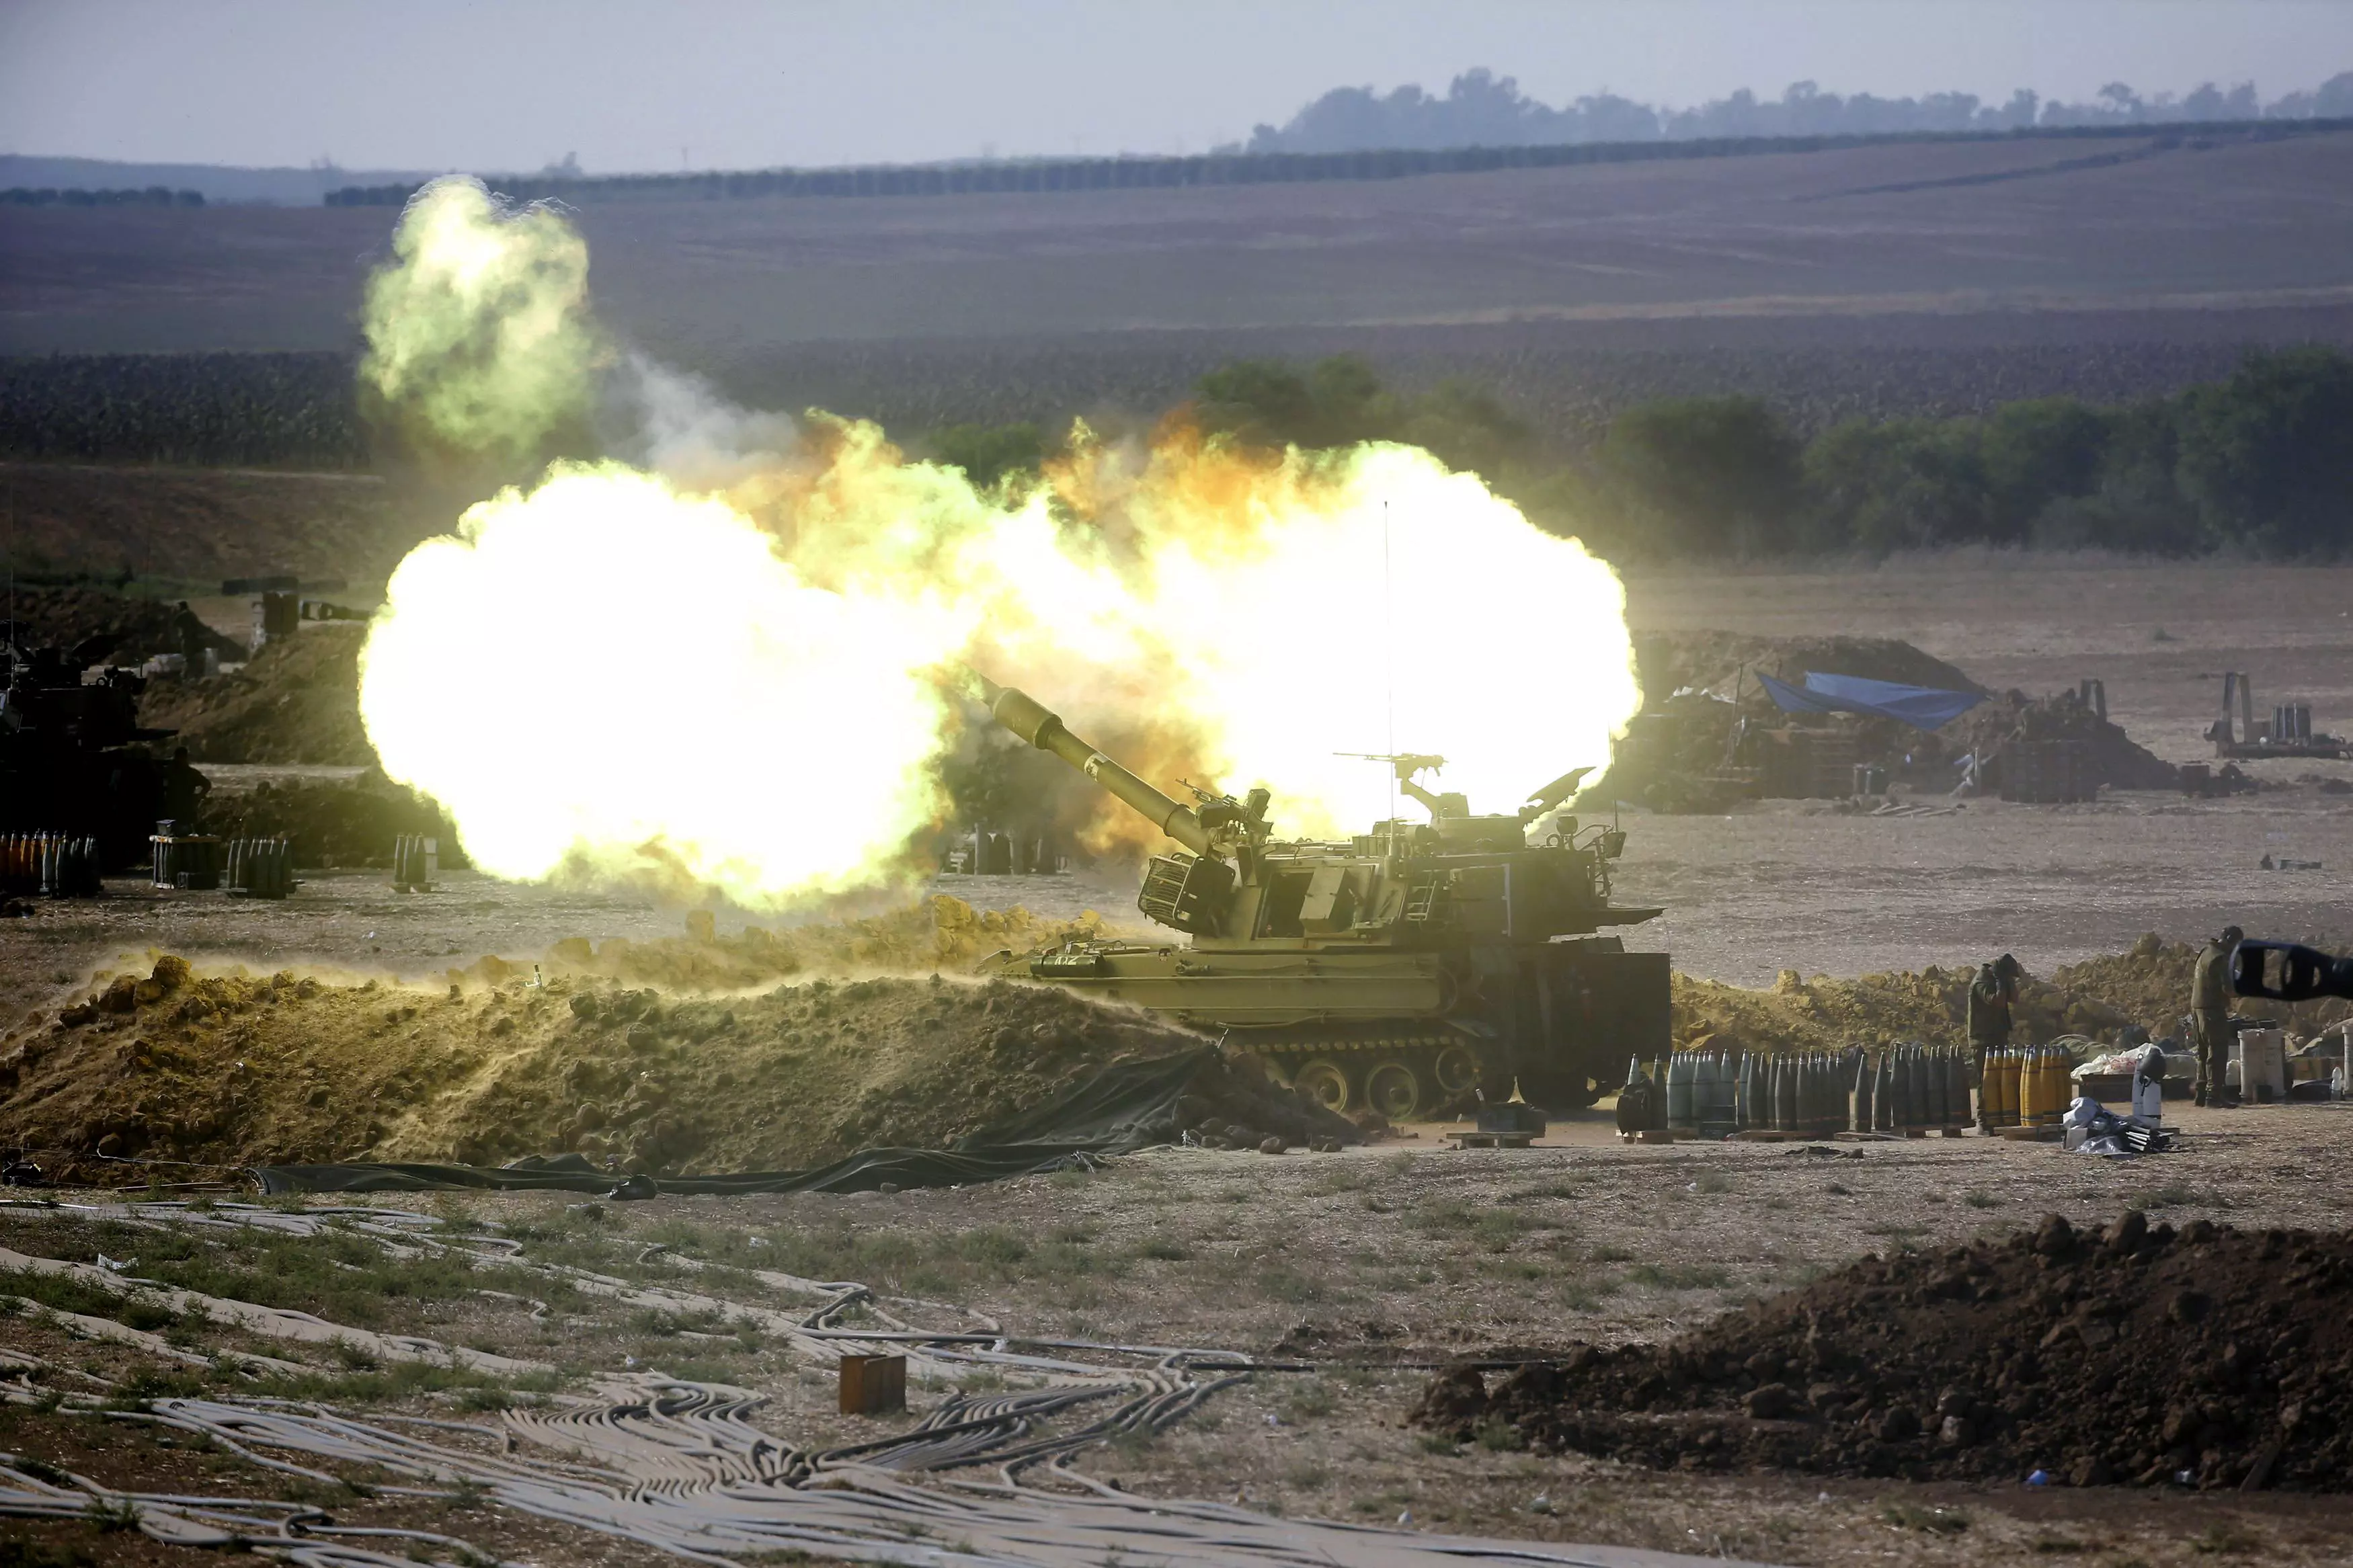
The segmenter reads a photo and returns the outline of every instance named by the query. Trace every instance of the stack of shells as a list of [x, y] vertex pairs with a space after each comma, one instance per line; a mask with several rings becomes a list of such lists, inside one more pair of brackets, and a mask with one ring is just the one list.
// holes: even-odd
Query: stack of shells
[[290, 840], [283, 837], [266, 838], [234, 838], [227, 843], [225, 884], [231, 895], [276, 900], [287, 898], [292, 888]]
[[437, 870], [438, 841], [422, 835], [398, 835], [396, 838], [393, 858], [393, 884], [400, 890], [431, 890], [435, 885], [432, 879]]
[[[1649, 1079], [1664, 1090], [1651, 1095], [1652, 1128], [1703, 1139], [1722, 1139], [1739, 1131], [1764, 1131], [1821, 1139], [1843, 1131], [1909, 1132], [1964, 1127], [1972, 1120], [1968, 1058], [1956, 1048], [1911, 1045], [1869, 1053], [1854, 1047], [1834, 1052], [1784, 1053], [1715, 1050], [1680, 1051], [1650, 1065]], [[2052, 1053], [2062, 1059], [2052, 1126], [2065, 1108], [2063, 1053]]]
[[2058, 1128], [2073, 1099], [2071, 1054], [2058, 1047], [2042, 1047], [1997, 1051], [1988, 1056], [1981, 1094], [1989, 1127]]
[[98, 897], [101, 892], [98, 846], [94, 838], [48, 831], [0, 836], [0, 891], [58, 898]]

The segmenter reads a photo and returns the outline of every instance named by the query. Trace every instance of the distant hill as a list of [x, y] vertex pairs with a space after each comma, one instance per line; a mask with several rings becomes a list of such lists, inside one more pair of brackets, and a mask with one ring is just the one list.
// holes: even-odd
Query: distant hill
[[1481, 68], [1457, 76], [1442, 97], [1409, 84], [1382, 94], [1366, 86], [1335, 89], [1303, 107], [1283, 126], [1258, 125], [1247, 144], [1227, 150], [1261, 155], [1612, 142], [1631, 143], [1767, 138], [1913, 135], [2305, 121], [2353, 115], [2353, 71], [2339, 73], [2316, 87], [2263, 103], [2251, 82], [2223, 89], [2210, 81], [2183, 97], [2164, 91], [2145, 99], [2124, 83], [2113, 83], [2089, 102], [2046, 100], [2024, 88], [1995, 103], [1958, 90], [1891, 99], [1864, 92], [1842, 96], [1806, 80], [1792, 84], [1777, 101], [1743, 89], [1724, 99], [1681, 110], [1643, 104], [1605, 91], [1553, 107], [1521, 93], [1515, 79]]
[[331, 190], [349, 185], [420, 182], [430, 174], [415, 171], [360, 171], [324, 166], [306, 168], [250, 168], [195, 163], [146, 163], [8, 153], [0, 155], [0, 188], [116, 190], [158, 186], [199, 192], [207, 203], [318, 205]]
[[[1810, 318], [1870, 324], [1877, 341], [1967, 348], [1986, 342], [1980, 321], [2010, 322], [2008, 341], [2050, 342], [2051, 318], [2157, 312], [2211, 320], [2194, 341], [2238, 340], [2228, 320], [2249, 312], [2352, 312], [2353, 128], [2236, 131], [1875, 143], [1836, 150], [1517, 169], [1428, 178], [948, 197], [578, 203], [601, 317], [643, 348], [711, 373], [786, 344], [1210, 331], [1234, 338], [1270, 331], [1507, 328], [1525, 337], [1537, 322], [1580, 326], [1630, 349], [1657, 344], [1678, 321], [1685, 342], [1725, 342], [1734, 322]], [[351, 350], [364, 279], [393, 232], [392, 208], [311, 207], [13, 209], [0, 226], [0, 354]], [[1860, 327], [1829, 339], [1820, 325], [1789, 330], [1781, 342], [1855, 343]]]

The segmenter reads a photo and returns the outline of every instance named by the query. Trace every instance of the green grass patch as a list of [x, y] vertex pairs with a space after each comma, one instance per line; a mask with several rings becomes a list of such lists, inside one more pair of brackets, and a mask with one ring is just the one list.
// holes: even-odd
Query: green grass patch
[[2225, 1520], [2211, 1524], [2206, 1531], [2190, 1542], [2191, 1551], [2201, 1555], [2222, 1555], [2232, 1556], [2254, 1554], [2263, 1551], [2264, 1543], [2261, 1538], [2235, 1521]]
[[264, 1379], [248, 1391], [269, 1397], [344, 1404], [393, 1403], [424, 1394], [506, 1387], [496, 1375], [478, 1369], [400, 1362], [385, 1368], [353, 1369], [339, 1373], [314, 1371], [299, 1374], [282, 1373]]
[[1894, 1528], [1935, 1535], [1952, 1535], [1966, 1531], [1970, 1526], [1969, 1517], [1963, 1510], [1899, 1502], [1886, 1506], [1883, 1510], [1882, 1518]]
[[1473, 1430], [1473, 1440], [1482, 1450], [1494, 1453], [1515, 1451], [1525, 1447], [1525, 1439], [1517, 1427], [1501, 1419], [1491, 1417], [1481, 1422]]
[[1293, 1387], [1285, 1402], [1286, 1415], [1294, 1420], [1318, 1419], [1331, 1415], [1338, 1408], [1338, 1398], [1333, 1388], [1320, 1377], [1310, 1376]]
[[1640, 1263], [1626, 1270], [1627, 1281], [1635, 1284], [1666, 1290], [1683, 1290], [1724, 1288], [1732, 1281], [1729, 1271], [1721, 1267], [1710, 1265]]

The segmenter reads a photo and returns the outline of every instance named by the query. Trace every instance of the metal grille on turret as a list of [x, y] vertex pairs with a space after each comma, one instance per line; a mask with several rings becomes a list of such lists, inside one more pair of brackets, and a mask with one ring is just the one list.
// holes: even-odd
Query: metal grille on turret
[[1226, 862], [1180, 854], [1151, 857], [1138, 898], [1138, 908], [1153, 921], [1188, 933], [1214, 933], [1221, 920], [1236, 882], [1232, 869]]

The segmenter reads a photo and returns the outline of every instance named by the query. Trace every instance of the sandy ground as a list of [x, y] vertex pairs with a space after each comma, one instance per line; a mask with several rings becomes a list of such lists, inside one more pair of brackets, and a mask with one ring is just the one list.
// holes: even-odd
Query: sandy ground
[[[2179, 1151], [2134, 1164], [1992, 1140], [1623, 1148], [1576, 1128], [1571, 1145], [1511, 1153], [1442, 1151], [1436, 1134], [1337, 1156], [1147, 1153], [1098, 1173], [1036, 1177], [959, 1191], [615, 1204], [590, 1227], [556, 1194], [373, 1201], [502, 1224], [533, 1250], [637, 1279], [663, 1275], [654, 1240], [691, 1260], [770, 1267], [983, 1310], [1019, 1334], [1247, 1350], [1311, 1363], [1221, 1394], [1196, 1418], [1161, 1439], [1088, 1451], [1081, 1469], [1146, 1494], [1210, 1497], [1293, 1514], [1461, 1532], [1636, 1545], [1824, 1567], [2081, 1558], [2111, 1568], [2208, 1562], [2339, 1563], [2353, 1550], [2353, 1503], [2342, 1499], [1978, 1486], [1654, 1474], [1595, 1461], [1430, 1443], [1398, 1424], [1432, 1362], [1495, 1345], [1546, 1347], [1662, 1337], [1758, 1294], [1797, 1286], [1866, 1250], [1935, 1247], [2054, 1212], [2094, 1224], [2136, 1204], [2177, 1225], [2200, 1215], [2240, 1226], [2334, 1226], [2340, 1214], [2335, 1174], [2353, 1110], [2322, 1106], [2181, 1114]], [[375, 1309], [369, 1325], [559, 1363], [565, 1382], [638, 1363], [753, 1386], [769, 1400], [755, 1420], [797, 1444], [854, 1441], [869, 1428], [831, 1412], [829, 1378], [774, 1347], [701, 1334], [567, 1297], [556, 1329], [476, 1291], [503, 1281], [424, 1278]], [[0, 1209], [0, 1247], [83, 1260], [111, 1241], [58, 1220]], [[480, 1394], [367, 1393], [354, 1383], [345, 1401], [480, 1420]], [[11, 1435], [23, 1450], [70, 1458], [70, 1433], [56, 1421]], [[536, 1539], [534, 1559], [553, 1565], [596, 1560], [594, 1542]], [[136, 1355], [85, 1342], [71, 1347], [83, 1364], [120, 1373]], [[332, 1321], [356, 1309], [329, 1275], [311, 1308]], [[54, 1336], [19, 1320], [0, 1339], [54, 1356]], [[918, 1389], [918, 1413], [945, 1395]]]

